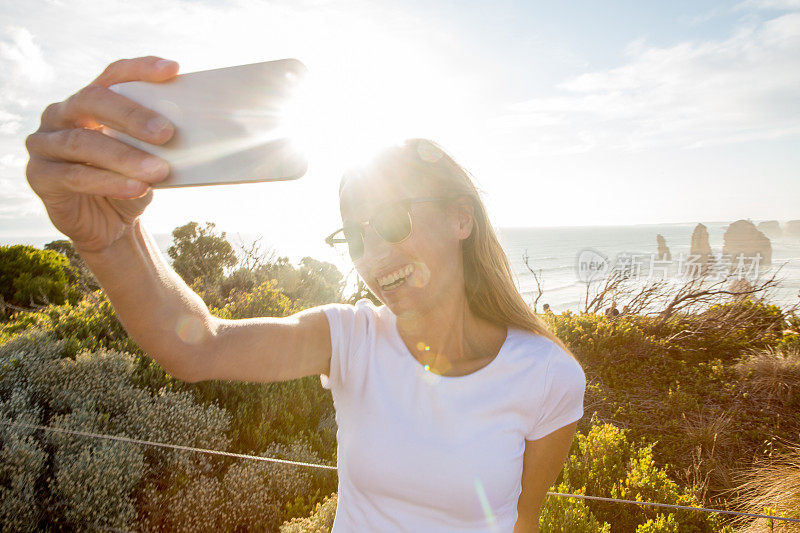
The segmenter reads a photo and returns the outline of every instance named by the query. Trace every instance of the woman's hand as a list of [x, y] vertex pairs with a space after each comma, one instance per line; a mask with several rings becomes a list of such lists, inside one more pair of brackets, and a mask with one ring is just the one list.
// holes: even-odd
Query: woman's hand
[[114, 61], [92, 82], [62, 102], [50, 104], [43, 112], [39, 129], [27, 137], [26, 144], [30, 157], [26, 170], [27, 179], [31, 187], [42, 200], [54, 226], [72, 240], [77, 250], [93, 252], [104, 250], [121, 237], [141, 214], [152, 199], [151, 185], [166, 178], [170, 169], [166, 161], [104, 134], [104, 128], [109, 127], [151, 144], [162, 144], [172, 137], [175, 129], [164, 117], [108, 89], [111, 84], [132, 81], [160, 82], [177, 75], [178, 63], [151, 56]]

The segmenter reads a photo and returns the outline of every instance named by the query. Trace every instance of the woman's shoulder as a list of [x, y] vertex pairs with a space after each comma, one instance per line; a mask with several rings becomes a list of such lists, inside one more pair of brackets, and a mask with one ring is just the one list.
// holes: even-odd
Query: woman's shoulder
[[584, 374], [582, 366], [571, 353], [566, 350], [556, 341], [544, 335], [530, 331], [517, 328], [509, 328], [509, 335], [513, 334], [513, 339], [511, 351], [516, 352], [517, 357], [525, 361], [531, 366], [535, 366], [537, 372], [543, 371], [547, 373], [571, 374], [576, 377]]
[[384, 314], [385, 305], [378, 306], [371, 300], [365, 297], [360, 299], [354, 303], [334, 302], [320, 305], [316, 308], [325, 312], [335, 312], [354, 315], [357, 314], [378, 316]]
[[321, 305], [316, 308], [325, 314], [332, 329], [340, 329], [351, 332], [355, 335], [368, 334], [375, 330], [375, 326], [385, 320], [387, 315], [384, 305], [377, 306], [369, 298], [363, 298], [353, 303], [336, 302]]

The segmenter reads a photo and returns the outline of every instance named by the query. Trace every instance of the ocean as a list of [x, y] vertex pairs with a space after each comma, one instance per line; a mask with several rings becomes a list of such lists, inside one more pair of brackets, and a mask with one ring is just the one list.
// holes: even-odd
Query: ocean
[[[522, 259], [527, 251], [529, 264], [539, 276], [543, 291], [538, 303], [539, 311], [543, 303], [548, 303], [554, 312], [559, 313], [567, 309], [577, 312], [584, 308], [587, 284], [579, 279], [576, 265], [578, 256], [582, 250], [589, 249], [599, 252], [613, 263], [620, 254], [640, 255], [648, 266], [651, 254], [656, 254], [658, 249], [656, 237], [660, 233], [664, 238], [672, 256], [672, 264], [666, 279], [675, 283], [683, 281], [677, 276], [679, 255], [689, 256], [691, 236], [698, 223], [677, 223], [616, 226], [527, 228], [499, 228], [499, 238], [518, 280], [518, 286], [526, 301], [531, 302], [538, 292], [534, 278]], [[772, 266], [768, 270], [762, 266], [758, 269], [758, 281], [768, 279], [779, 266], [783, 265], [776, 279], [785, 278], [769, 301], [783, 307], [798, 303], [800, 291], [800, 239], [772, 239]], [[704, 222], [709, 234], [709, 243], [713, 253], [722, 253], [723, 237], [730, 222]], [[590, 302], [599, 283], [594, 281], [590, 286]], [[624, 301], [620, 301], [616, 303], [621, 310]], [[666, 277], [658, 273], [655, 277]]]

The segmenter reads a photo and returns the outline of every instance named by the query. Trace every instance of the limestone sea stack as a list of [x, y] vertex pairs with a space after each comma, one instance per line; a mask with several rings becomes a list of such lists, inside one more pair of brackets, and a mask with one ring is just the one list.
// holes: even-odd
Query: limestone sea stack
[[786, 222], [784, 230], [784, 236], [795, 238], [800, 238], [800, 220], [791, 220]]
[[690, 252], [691, 256], [699, 256], [696, 263], [702, 266], [696, 274], [705, 274], [712, 259], [712, 253], [710, 245], [708, 232], [706, 226], [700, 223], [695, 228], [691, 237]]
[[657, 259], [665, 261], [671, 261], [671, 254], [664, 237], [658, 233], [656, 237], [658, 249], [657, 254]]
[[765, 234], [758, 230], [754, 224], [748, 220], [739, 220], [730, 224], [724, 235], [723, 254], [728, 254], [733, 264], [737, 263], [739, 254], [743, 254], [747, 265], [758, 252], [761, 256], [759, 266], [767, 266], [771, 265], [772, 248], [770, 240]]
[[783, 231], [779, 222], [775, 220], [768, 221], [763, 221], [758, 224], [757, 229], [763, 233], [767, 237], [771, 240], [779, 239], [783, 236]]

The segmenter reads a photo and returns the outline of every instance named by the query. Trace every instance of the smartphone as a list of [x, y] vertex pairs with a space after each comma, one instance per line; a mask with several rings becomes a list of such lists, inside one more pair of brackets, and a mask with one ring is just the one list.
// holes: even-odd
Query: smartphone
[[292, 99], [299, 93], [307, 71], [302, 62], [292, 58], [182, 74], [164, 82], [133, 81], [111, 85], [110, 89], [164, 116], [175, 126], [174, 136], [163, 145], [153, 145], [112, 129], [105, 129], [109, 135], [137, 148], [160, 157], [169, 162], [171, 171], [168, 178], [152, 187], [163, 188], [298, 179], [307, 171], [307, 158], [291, 137], [293, 125], [286, 122], [291, 120]]

